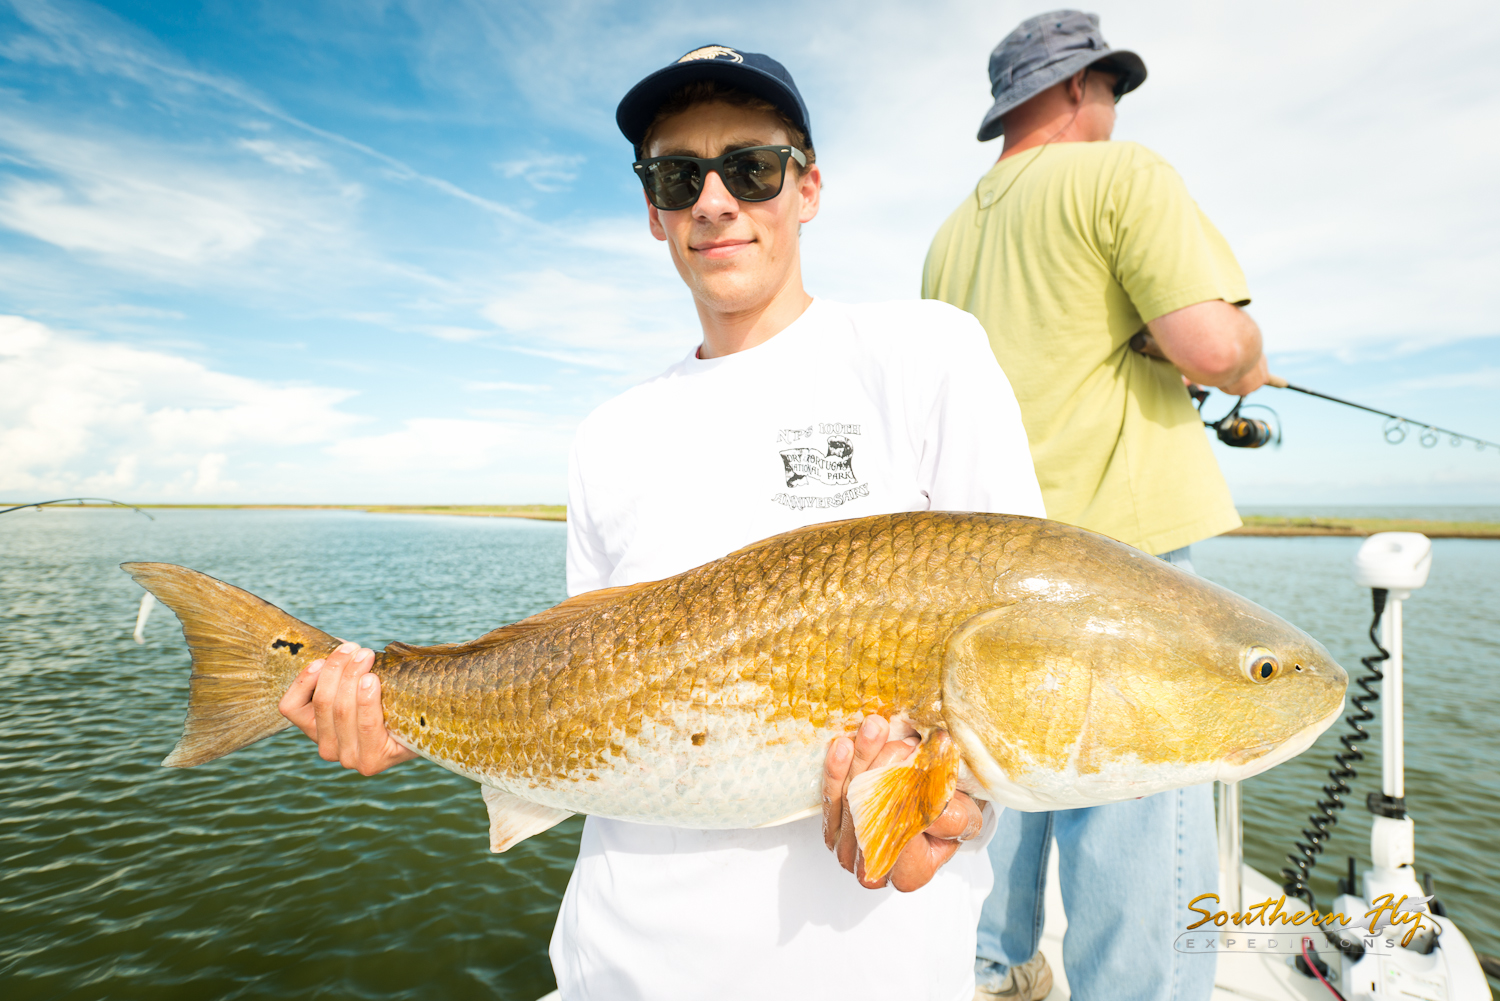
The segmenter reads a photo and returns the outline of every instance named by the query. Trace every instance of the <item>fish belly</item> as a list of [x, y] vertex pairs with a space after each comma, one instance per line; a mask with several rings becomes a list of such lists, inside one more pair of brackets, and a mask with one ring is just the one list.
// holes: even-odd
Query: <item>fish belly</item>
[[753, 713], [719, 714], [707, 721], [685, 713], [681, 718], [645, 720], [634, 733], [610, 733], [609, 750], [588, 767], [566, 774], [536, 775], [503, 768], [473, 769], [431, 756], [436, 763], [490, 786], [546, 807], [633, 822], [696, 829], [741, 829], [775, 825], [808, 816], [821, 809], [821, 771], [829, 742], [845, 729], [816, 728], [806, 720], [763, 721]]

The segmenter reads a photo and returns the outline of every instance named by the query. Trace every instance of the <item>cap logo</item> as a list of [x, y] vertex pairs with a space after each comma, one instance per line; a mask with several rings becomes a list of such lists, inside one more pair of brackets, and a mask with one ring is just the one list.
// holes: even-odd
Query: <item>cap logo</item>
[[709, 45], [691, 51], [679, 58], [678, 63], [700, 60], [707, 60], [727, 58], [737, 63], [743, 63], [743, 57], [736, 50], [720, 45]]

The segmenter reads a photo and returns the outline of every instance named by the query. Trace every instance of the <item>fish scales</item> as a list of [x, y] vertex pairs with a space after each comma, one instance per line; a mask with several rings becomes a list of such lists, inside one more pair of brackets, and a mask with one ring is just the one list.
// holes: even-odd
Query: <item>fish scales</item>
[[[1110, 539], [1055, 522], [1009, 515], [915, 512], [823, 524], [789, 532], [663, 581], [591, 593], [467, 643], [420, 648], [393, 642], [376, 660], [387, 727], [401, 744], [484, 785], [498, 851], [577, 812], [691, 828], [738, 828], [779, 822], [818, 810], [822, 759], [830, 742], [873, 712], [923, 739], [922, 751], [907, 762], [861, 776], [849, 792], [856, 826], [887, 859], [957, 785], [977, 796], [1022, 809], [1056, 809], [1122, 800], [1209, 779], [1242, 779], [1297, 753], [1338, 715], [1347, 677], [1313, 638], [1241, 597]], [[168, 764], [193, 766], [284, 728], [274, 702], [309, 661], [332, 651], [338, 641], [235, 588], [181, 567], [129, 563], [125, 567], [179, 615], [195, 659], [188, 721]]]
[[[413, 656], [373, 668], [382, 676], [387, 725], [401, 742], [471, 777], [586, 812], [592, 787], [638, 772], [644, 755], [659, 787], [667, 771], [673, 797], [690, 795], [698, 760], [773, 751], [778, 767], [799, 767], [865, 713], [902, 714], [923, 730], [940, 724], [941, 635], [994, 596], [991, 588], [973, 588], [984, 564], [964, 548], [944, 545], [947, 533], [913, 525], [903, 532], [804, 532], [677, 577], [665, 586], [636, 591], [595, 613], [534, 631], [510, 644], [459, 657]], [[468, 712], [469, 692], [498, 684], [512, 692], [494, 714]], [[893, 568], [916, 559], [932, 570], [919, 588], [900, 578]], [[815, 789], [816, 773], [779, 795], [800, 810]], [[485, 741], [459, 740], [447, 720], [483, 730]], [[675, 807], [693, 813], [690, 805], [640, 802], [638, 817]], [[764, 582], [790, 578], [796, 585], [777, 588]], [[734, 819], [762, 823], [775, 816]]]

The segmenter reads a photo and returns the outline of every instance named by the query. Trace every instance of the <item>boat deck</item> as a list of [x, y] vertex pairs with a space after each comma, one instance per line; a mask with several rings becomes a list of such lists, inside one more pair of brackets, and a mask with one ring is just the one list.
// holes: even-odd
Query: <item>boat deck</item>
[[[1220, 953], [1212, 1001], [1329, 1001], [1334, 996], [1321, 984], [1294, 969], [1292, 957], [1284, 955], [1255, 955]], [[1059, 886], [1057, 846], [1055, 842], [1049, 860], [1046, 895], [1046, 920], [1041, 947], [1054, 973], [1054, 986], [1047, 1001], [1067, 1001], [1071, 996], [1062, 959], [1063, 937], [1067, 927]], [[1243, 866], [1243, 899], [1253, 902], [1281, 896], [1282, 890], [1267, 877], [1248, 866]], [[1291, 915], [1307, 909], [1300, 901], [1288, 901], [1284, 909]]]
[[[1321, 984], [1302, 975], [1293, 968], [1291, 957], [1221, 954], [1218, 963], [1213, 1001], [1328, 1001], [1332, 996]], [[1062, 943], [1067, 924], [1059, 888], [1058, 854], [1055, 842], [1049, 857], [1046, 897], [1046, 919], [1041, 948], [1053, 970], [1054, 986], [1047, 1001], [1066, 1001], [1071, 997], [1062, 960]], [[1243, 870], [1244, 900], [1256, 901], [1281, 895], [1281, 889], [1265, 876], [1247, 866]], [[1306, 909], [1299, 902], [1288, 901], [1286, 909], [1290, 914]], [[560, 1001], [555, 990], [538, 1001]]]

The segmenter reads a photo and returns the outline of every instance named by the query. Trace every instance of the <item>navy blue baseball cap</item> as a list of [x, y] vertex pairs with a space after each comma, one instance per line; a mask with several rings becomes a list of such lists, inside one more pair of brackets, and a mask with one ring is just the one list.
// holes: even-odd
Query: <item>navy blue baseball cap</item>
[[618, 105], [616, 118], [619, 128], [634, 147], [639, 147], [658, 110], [671, 93], [690, 83], [705, 80], [720, 82], [765, 100], [777, 108], [812, 142], [806, 106], [790, 74], [781, 63], [763, 54], [742, 51], [716, 44], [699, 47], [685, 54], [671, 64], [650, 74], [632, 87]]

